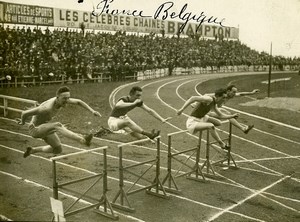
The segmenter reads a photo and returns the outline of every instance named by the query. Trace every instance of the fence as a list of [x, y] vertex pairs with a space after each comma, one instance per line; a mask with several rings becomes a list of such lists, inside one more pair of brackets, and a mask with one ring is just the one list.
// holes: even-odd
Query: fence
[[9, 106], [9, 100], [14, 101], [25, 103], [32, 104], [30, 105], [37, 106], [39, 102], [32, 100], [20, 98], [9, 96], [4, 95], [0, 95], [0, 99], [1, 97], [3, 100], [3, 105], [0, 105], [0, 108], [3, 109], [4, 117], [7, 117], [8, 115], [8, 111], [10, 111], [19, 112], [19, 113], [23, 111], [24, 110], [16, 108], [10, 107]]
[[[39, 85], [52, 84], [58, 83], [61, 84], [65, 84], [92, 82], [99, 82], [97, 83], [116, 81], [124, 81], [131, 80], [136, 81], [158, 78], [167, 76], [172, 75], [191, 75], [219, 73], [242, 72], [268, 71], [268, 65], [254, 66], [250, 66], [242, 65], [240, 66], [225, 66], [217, 67], [215, 66], [203, 68], [204, 67], [194, 67], [188, 68], [176, 67], [172, 70], [172, 74], [168, 68], [151, 69], [147, 70], [139, 71], [130, 76], [124, 75], [126, 76], [120, 75], [122, 79], [119, 79], [106, 72], [96, 72], [93, 74], [93, 78], [88, 78], [84, 76], [80, 73], [76, 73], [72, 78], [68, 78], [64, 75], [57, 77], [50, 77], [46, 80], [41, 80], [39, 76], [13, 76], [11, 80], [8, 80], [4, 78], [0, 78], [0, 87], [22, 87]], [[283, 71], [293, 71], [299, 68], [296, 66], [284, 66]], [[273, 71], [279, 70], [279, 66], [272, 66]]]

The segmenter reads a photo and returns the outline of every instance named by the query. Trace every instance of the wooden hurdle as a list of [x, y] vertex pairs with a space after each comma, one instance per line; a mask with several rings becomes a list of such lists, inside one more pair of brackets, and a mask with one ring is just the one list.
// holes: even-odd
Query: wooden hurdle
[[[212, 177], [216, 176], [215, 173], [213, 166], [219, 166], [233, 167], [237, 169], [237, 166], [231, 154], [232, 138], [232, 125], [233, 124], [229, 123], [229, 133], [227, 138], [221, 140], [224, 141], [224, 143], [226, 140], [229, 146], [229, 151], [228, 149], [225, 155], [223, 152], [224, 157], [219, 160], [212, 162], [210, 155], [210, 147], [216, 148], [213, 146], [217, 143], [216, 141], [212, 142], [210, 142], [210, 137], [209, 132], [207, 132], [206, 147], [206, 152], [205, 157], [206, 155], [206, 159], [204, 162], [201, 167], [201, 169], [202, 171], [204, 167], [206, 168], [206, 172], [204, 172], [205, 176], [209, 176]], [[219, 148], [215, 150], [220, 153], [224, 151], [219, 151]], [[227, 165], [224, 164], [225, 160], [227, 163]], [[233, 164], [233, 166], [231, 165], [231, 160]]]
[[[91, 208], [95, 208], [95, 212], [111, 219], [116, 220], [119, 218], [114, 212], [108, 199], [106, 194], [108, 189], [107, 186], [107, 150], [108, 146], [100, 147], [88, 150], [81, 151], [51, 158], [52, 162], [53, 176], [53, 198], [58, 200], [59, 198], [58, 193], [59, 189], [62, 189], [80, 196], [76, 200], [68, 206], [64, 213], [64, 217], [70, 216], [83, 211], [87, 210]], [[71, 157], [77, 155], [89, 153], [100, 150], [104, 151], [103, 152], [103, 172], [90, 176], [70, 181], [59, 184], [57, 181], [57, 177], [56, 162], [57, 161], [64, 158]], [[66, 188], [65, 186], [73, 184], [84, 181], [93, 179], [94, 178], [98, 178], [82, 193]], [[102, 189], [103, 187], [102, 196], [98, 199], [87, 195], [87, 192], [93, 188], [103, 177], [103, 182]], [[73, 206], [84, 197], [90, 199], [97, 202], [89, 206], [84, 207], [76, 210], [70, 211]], [[103, 205], [103, 210], [99, 208]]]
[[[232, 138], [232, 125], [229, 121], [229, 133], [228, 138], [222, 141], [228, 141], [229, 149], [225, 158], [218, 160], [212, 163], [213, 165], [222, 166], [226, 166], [230, 168], [234, 168], [236, 169], [238, 168], [236, 163], [234, 159], [231, 154]], [[226, 162], [227, 162], [227, 165], [223, 163]]]
[[[181, 177], [186, 175], [186, 178], [198, 181], [206, 181], [205, 176], [215, 176], [215, 171], [213, 167], [214, 165], [218, 166], [222, 166], [238, 168], [231, 154], [232, 136], [232, 125], [233, 124], [229, 123], [229, 133], [228, 138], [222, 139], [222, 141], [228, 141], [229, 149], [227, 152], [225, 157], [219, 160], [212, 162], [210, 155], [210, 147], [216, 148], [212, 146], [218, 142], [210, 142], [210, 134], [208, 129], [206, 129], [199, 131], [198, 142], [197, 147], [187, 149], [176, 153], [172, 153], [172, 136], [188, 132], [187, 130], [182, 130], [172, 133], [168, 134], [168, 163], [167, 174], [162, 182], [163, 185], [168, 184], [164, 187], [166, 191], [179, 194], [182, 193], [175, 181], [175, 178]], [[200, 153], [201, 147], [202, 135], [205, 130], [206, 132], [206, 139], [205, 143], [206, 147], [205, 152], [205, 159], [204, 163], [200, 166]], [[174, 160], [181, 163], [181, 168], [175, 171], [177, 172], [172, 174], [172, 161]], [[192, 152], [185, 161], [183, 161], [175, 157], [187, 153]], [[188, 167], [190, 171], [177, 175], [183, 166]], [[191, 159], [195, 155], [194, 165], [192, 166], [187, 164], [187, 161]], [[220, 147], [215, 150], [220, 153], [224, 151], [219, 151]], [[204, 172], [204, 168], [206, 168], [206, 172]], [[227, 165], [223, 163], [226, 161]], [[233, 164], [232, 166], [231, 161]]]
[[[123, 148], [126, 146], [132, 145], [151, 140], [149, 139], [144, 139], [118, 145], [119, 151], [119, 190], [112, 202], [112, 206], [117, 208], [123, 210], [130, 212], [134, 212], [135, 210], [130, 204], [128, 198], [129, 195], [136, 193], [145, 189], [147, 194], [155, 195], [155, 196], [163, 198], [168, 198], [166, 193], [159, 178], [160, 172], [160, 136], [156, 138], [157, 152], [155, 158], [146, 161], [131, 165], [127, 166], [123, 166]], [[125, 192], [124, 185], [124, 172], [129, 173], [138, 178]], [[140, 166], [151, 163], [153, 164], [145, 170], [140, 176], [135, 173], [130, 171], [129, 169], [135, 167]], [[147, 180], [144, 176], [154, 165], [156, 166], [155, 177], [153, 181]], [[142, 179], [150, 184], [144, 187], [133, 189], [137, 182]], [[115, 202], [119, 199], [119, 203]], [[151, 190], [154, 189], [154, 191]]]
[[[166, 191], [173, 193], [181, 193], [181, 190], [179, 190], [177, 185], [175, 181], [175, 178], [184, 176], [186, 175], [188, 179], [196, 180], [205, 181], [205, 178], [202, 172], [199, 164], [200, 158], [200, 153], [202, 134], [203, 131], [200, 131], [199, 134], [198, 139], [198, 143], [196, 147], [190, 148], [180, 152], [172, 153], [171, 148], [172, 150], [172, 136], [188, 132], [187, 130], [183, 130], [172, 133], [168, 133], [168, 165], [167, 174], [163, 180], [162, 182], [163, 186], [167, 181], [167, 187], [164, 187]], [[177, 174], [181, 168], [177, 170], [177, 171], [173, 177], [172, 170], [172, 160], [176, 160], [177, 162], [181, 163], [181, 166], [185, 166], [189, 168], [190, 170], [191, 171], [178, 175]], [[192, 152], [185, 161], [180, 160], [176, 158], [179, 154], [180, 155], [191, 152]], [[195, 153], [195, 162], [193, 166], [188, 165], [187, 162]]]

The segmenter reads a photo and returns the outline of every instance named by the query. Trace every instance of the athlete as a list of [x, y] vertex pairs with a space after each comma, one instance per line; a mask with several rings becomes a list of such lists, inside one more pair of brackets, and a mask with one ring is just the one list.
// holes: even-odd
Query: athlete
[[142, 88], [135, 86], [130, 91], [128, 96], [121, 97], [117, 102], [113, 108], [108, 121], [108, 125], [111, 131], [115, 131], [122, 130], [122, 129], [126, 132], [130, 133], [130, 135], [138, 139], [142, 139], [145, 135], [151, 139], [153, 139], [159, 135], [161, 131], [153, 129], [151, 132], [148, 132], [143, 129], [127, 116], [127, 113], [137, 107], [141, 108], [162, 122], [165, 123], [169, 118], [164, 119], [155, 111], [144, 104], [141, 98], [142, 96]]
[[27, 118], [32, 117], [31, 121], [28, 126], [30, 135], [34, 138], [40, 138], [44, 140], [48, 145], [41, 146], [35, 147], [27, 147], [24, 153], [23, 157], [25, 158], [32, 154], [39, 152], [50, 153], [56, 154], [61, 153], [62, 149], [61, 143], [59, 138], [57, 132], [61, 133], [64, 136], [70, 138], [88, 146], [90, 146], [93, 134], [91, 134], [84, 136], [73, 132], [69, 130], [65, 127], [59, 122], [49, 122], [60, 110], [68, 104], [75, 104], [83, 107], [88, 110], [96, 116], [101, 117], [100, 113], [96, 111], [80, 99], [70, 98], [70, 89], [65, 86], [58, 88], [56, 96], [44, 102], [37, 107], [22, 112], [21, 117], [19, 124], [24, 125]]
[[[230, 115], [231, 113], [227, 110], [221, 107], [229, 100], [235, 97], [245, 96], [248, 95], [252, 95], [259, 92], [259, 90], [257, 89], [252, 90], [254, 91], [248, 92], [238, 92], [238, 90], [236, 86], [234, 85], [230, 85], [226, 88], [226, 92], [227, 96], [224, 99], [219, 101], [217, 104], [219, 108], [220, 111], [225, 114]], [[231, 123], [246, 134], [248, 134], [248, 133], [254, 126], [253, 124], [249, 125], [243, 125], [238, 122], [235, 118], [231, 118], [233, 119], [229, 119], [230, 123]], [[216, 118], [221, 118], [214, 112], [212, 111], [207, 114], [210, 116]]]
[[190, 116], [187, 120], [186, 125], [187, 129], [190, 133], [194, 134], [202, 130], [209, 129], [212, 136], [219, 144], [222, 149], [228, 150], [230, 147], [222, 141], [217, 132], [215, 127], [221, 125], [221, 121], [215, 118], [208, 115], [209, 111], [214, 111], [220, 118], [224, 119], [228, 119], [237, 118], [239, 114], [233, 114], [228, 115], [221, 112], [217, 105], [220, 101], [226, 98], [226, 89], [218, 89], [214, 95], [193, 96], [188, 99], [181, 108], [177, 110], [177, 115], [181, 115], [181, 114], [187, 107], [193, 103], [197, 102]]

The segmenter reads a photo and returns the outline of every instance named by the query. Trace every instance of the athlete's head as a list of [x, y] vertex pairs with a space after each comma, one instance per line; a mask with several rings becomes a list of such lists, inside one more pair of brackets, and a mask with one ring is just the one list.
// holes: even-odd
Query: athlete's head
[[215, 96], [217, 100], [219, 100], [223, 99], [227, 97], [227, 90], [225, 89], [221, 89], [223, 88], [216, 90], [215, 92]]
[[66, 86], [62, 86], [64, 87], [60, 87], [56, 92], [56, 98], [57, 98], [56, 100], [58, 104], [58, 105], [63, 106], [65, 106], [68, 101], [70, 97], [70, 89]]
[[130, 96], [135, 99], [140, 99], [142, 95], [142, 88], [138, 86], [134, 86], [134, 88], [133, 86], [129, 93]]
[[227, 96], [228, 98], [232, 98], [236, 95], [237, 91], [238, 91], [236, 86], [234, 85], [230, 85], [226, 88], [227, 92]]

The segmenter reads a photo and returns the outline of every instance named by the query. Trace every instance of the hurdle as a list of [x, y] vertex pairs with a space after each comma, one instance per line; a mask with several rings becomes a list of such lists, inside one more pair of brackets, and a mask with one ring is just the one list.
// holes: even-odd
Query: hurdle
[[[187, 149], [183, 151], [172, 153], [171, 148], [172, 150], [172, 136], [178, 135], [179, 134], [189, 132], [186, 130], [181, 130], [176, 132], [170, 133], [166, 136], [168, 136], [168, 161], [167, 174], [163, 180], [162, 182], [163, 186], [167, 181], [167, 187], [165, 187], [165, 190], [171, 193], [181, 193], [181, 190], [179, 190], [177, 185], [175, 181], [175, 178], [184, 176], [186, 175], [188, 180], [189, 179], [200, 181], [205, 181], [205, 178], [202, 172], [199, 164], [200, 158], [200, 153], [202, 134], [203, 130], [199, 132], [198, 141], [197, 146], [192, 148]], [[180, 163], [181, 163], [181, 167], [177, 170], [174, 176], [172, 174], [172, 159]], [[187, 158], [185, 161], [181, 160], [177, 158], [176, 157], [185, 153], [190, 153], [188, 152], [192, 152]], [[195, 164], [191, 167], [187, 162], [196, 152]], [[188, 172], [177, 175], [183, 166], [185, 166], [191, 170]], [[199, 179], [201, 175], [202, 179]]]
[[[156, 139], [157, 152], [155, 158], [148, 160], [135, 164], [124, 166], [123, 163], [123, 148], [127, 146], [149, 141], [151, 139], [143, 139], [118, 145], [119, 151], [119, 190], [118, 192], [112, 201], [112, 206], [119, 209], [130, 212], [134, 212], [136, 210], [130, 204], [128, 197], [130, 195], [146, 189], [146, 193], [159, 197], [167, 199], [169, 198], [164, 189], [161, 183], [159, 178], [160, 172], [160, 135]], [[124, 172], [126, 172], [138, 178], [136, 180], [126, 191], [124, 185]], [[152, 163], [148, 168], [141, 173], [141, 175], [135, 173], [129, 170], [131, 168], [138, 167], [145, 164], [149, 164]], [[143, 176], [155, 165], [156, 166], [155, 177], [153, 181], [151, 181]], [[150, 185], [138, 188], [135, 187], [138, 181], [142, 180], [145, 181]], [[151, 190], [154, 188], [154, 191]]]
[[[237, 169], [238, 168], [235, 161], [231, 154], [232, 136], [232, 125], [233, 124], [229, 123], [229, 133], [227, 138], [222, 139], [223, 142], [227, 142], [229, 146], [229, 148], [226, 153], [226, 155], [222, 159], [212, 162], [210, 155], [210, 147], [211, 147], [215, 148], [216, 151], [220, 153], [221, 152], [214, 147], [214, 146], [217, 142], [218, 141], [210, 142], [210, 136], [208, 131], [207, 129], [206, 148], [205, 154], [206, 158], [204, 162], [201, 167], [201, 171], [205, 166], [206, 168], [206, 172], [203, 173], [207, 176], [214, 177], [215, 175], [215, 171], [213, 167], [213, 165], [218, 166], [225, 166], [229, 168], [233, 167], [233, 168]], [[226, 161], [227, 161], [227, 165], [223, 163]], [[232, 165], [231, 166], [231, 161], [234, 164]]]
[[[232, 137], [232, 125], [229, 121], [229, 134], [227, 139], [226, 139], [222, 141], [228, 141], [229, 149], [228, 149], [226, 157], [220, 160], [213, 162], [213, 165], [222, 166], [226, 166], [230, 168], [234, 168], [237, 169], [238, 167], [232, 155], [231, 154]], [[223, 163], [226, 161], [227, 163], [227, 165]]]
[[[53, 198], [57, 200], [59, 199], [58, 193], [60, 189], [73, 193], [79, 196], [75, 201], [68, 206], [64, 213], [65, 217], [70, 216], [83, 211], [87, 210], [91, 208], [95, 208], [95, 212], [111, 219], [116, 220], [119, 218], [114, 212], [108, 199], [106, 194], [108, 189], [107, 186], [107, 150], [108, 146], [102, 146], [104, 147], [93, 148], [95, 149], [86, 150], [68, 154], [50, 158], [52, 162], [53, 180]], [[103, 150], [103, 171], [100, 173], [74, 180], [58, 184], [57, 178], [56, 161], [60, 160], [64, 158], [71, 157], [77, 155], [90, 153], [99, 150]], [[98, 178], [82, 193], [66, 188], [65, 186], [88, 180], [95, 179], [93, 178]], [[87, 195], [88, 191], [89, 191], [103, 178], [102, 191], [102, 196], [98, 199]], [[84, 197], [90, 199], [97, 202], [89, 206], [83, 207], [76, 210], [70, 211], [72, 207], [73, 207]], [[103, 204], [103, 210], [99, 208]]]

